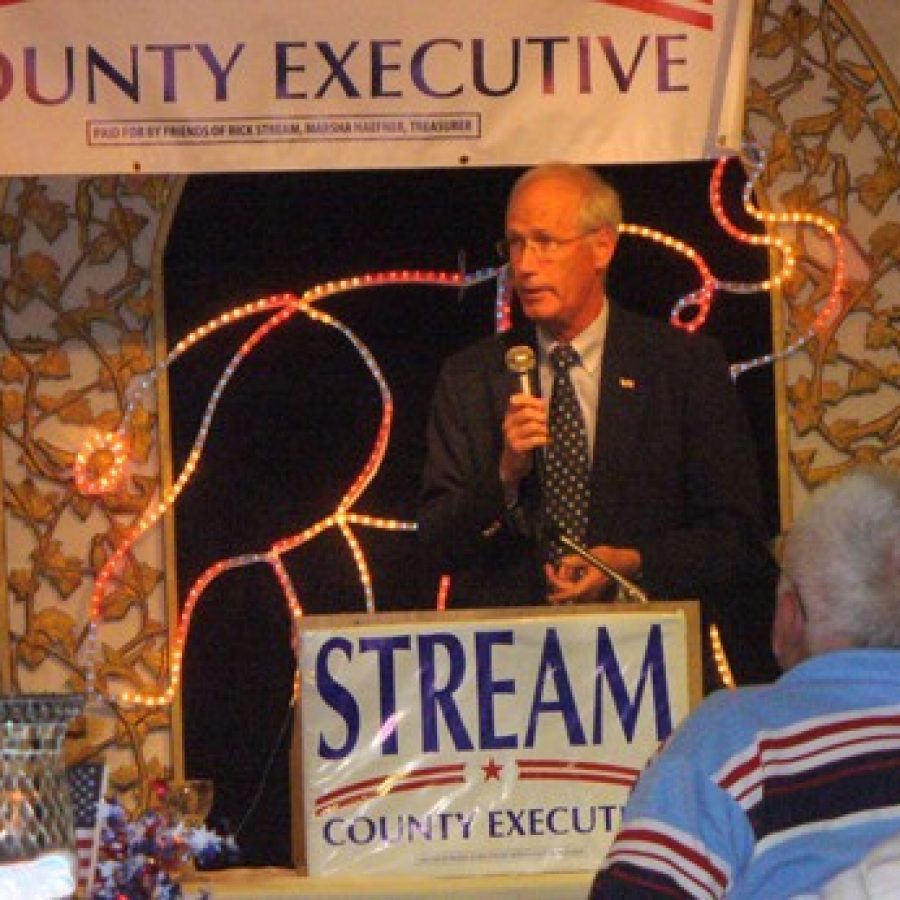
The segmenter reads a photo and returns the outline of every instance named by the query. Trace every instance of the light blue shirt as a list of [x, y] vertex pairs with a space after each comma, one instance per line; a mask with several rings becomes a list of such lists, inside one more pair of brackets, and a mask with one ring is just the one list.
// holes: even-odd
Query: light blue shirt
[[645, 881], [670, 878], [689, 896], [726, 896], [735, 900], [782, 900], [814, 891], [838, 872], [845, 870], [891, 834], [900, 833], [900, 649], [858, 649], [824, 653], [797, 665], [771, 685], [713, 694], [680, 726], [640, 779], [628, 802], [621, 827], [604, 863], [605, 873], [592, 898], [672, 896], [642, 888], [632, 895], [628, 886], [637, 883], [627, 871], [644, 873]]

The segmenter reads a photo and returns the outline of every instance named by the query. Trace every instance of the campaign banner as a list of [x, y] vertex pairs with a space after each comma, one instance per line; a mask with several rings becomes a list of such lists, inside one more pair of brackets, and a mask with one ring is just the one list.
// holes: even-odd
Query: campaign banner
[[190, 0], [0, 0], [0, 175], [194, 172], [528, 165], [555, 158], [584, 163], [653, 162], [703, 158], [740, 145], [753, 0], [498, 0], [486, 5], [480, 0], [328, 0]]
[[302, 686], [298, 727], [302, 781], [302, 810], [306, 869], [311, 876], [415, 873], [419, 875], [495, 874], [595, 870], [619, 827], [623, 804], [645, 763], [699, 698], [699, 668], [688, 649], [697, 630], [696, 604], [654, 604], [647, 607], [584, 607], [574, 611], [486, 611], [477, 619], [440, 614], [429, 617], [312, 617], [302, 620], [300, 659]]

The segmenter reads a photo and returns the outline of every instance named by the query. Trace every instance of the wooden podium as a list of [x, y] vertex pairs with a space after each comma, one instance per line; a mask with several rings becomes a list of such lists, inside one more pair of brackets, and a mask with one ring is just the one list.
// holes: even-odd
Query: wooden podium
[[[587, 854], [520, 854], [501, 832], [513, 821], [525, 829], [528, 817], [509, 818], [509, 806], [535, 809], [534, 793], [518, 798], [518, 787], [535, 788], [544, 813], [526, 826], [534, 831], [555, 829], [550, 845], [565, 845], [562, 792], [573, 787], [580, 804], [594, 790], [618, 791], [615, 803], [595, 802], [589, 806], [609, 811], [623, 803], [634, 777], [657, 746], [656, 727], [673, 728], [702, 698], [699, 604], [695, 601], [631, 604], [363, 615], [305, 617], [300, 652], [302, 684], [292, 751], [292, 822], [296, 869], [238, 869], [198, 874], [184, 885], [189, 891], [204, 888], [223, 900], [313, 900], [317, 898], [424, 898], [428, 900], [528, 900], [584, 898], [615, 829], [589, 835]], [[373, 849], [362, 859], [367, 871], [341, 871], [347, 821], [380, 821], [385, 801], [421, 797], [423, 815], [475, 807], [468, 839], [450, 866], [431, 860], [438, 873], [409, 860], [409, 848], [387, 860], [390, 849]], [[335, 859], [324, 863], [335, 871], [310, 875], [307, 868], [307, 835], [340, 818], [345, 834], [331, 828]], [[627, 758], [613, 764], [604, 757], [626, 732]], [[590, 654], [586, 668], [572, 644], [572, 633], [583, 635]], [[528, 710], [518, 731], [509, 724], [519, 710]], [[428, 843], [424, 838], [412, 847], [433, 847], [439, 826]], [[364, 664], [358, 684], [352, 674], [354, 662]], [[414, 738], [419, 742], [411, 755], [403, 753]], [[369, 840], [368, 825], [354, 837]], [[627, 633], [635, 635], [636, 645], [629, 651]], [[603, 689], [603, 704], [589, 702]], [[412, 722], [424, 710], [426, 722]], [[405, 708], [410, 692], [417, 702]]]
[[334, 876], [312, 878], [293, 870], [273, 868], [257, 869], [231, 869], [218, 872], [200, 873], [183, 885], [190, 896], [204, 888], [216, 900], [318, 900], [325, 897], [334, 900], [358, 897], [368, 900], [487, 900], [545, 900], [549, 897], [559, 900], [583, 900], [593, 879], [593, 873], [550, 873], [527, 878], [512, 875], [463, 877], [423, 878], [415, 875], [371, 878]]

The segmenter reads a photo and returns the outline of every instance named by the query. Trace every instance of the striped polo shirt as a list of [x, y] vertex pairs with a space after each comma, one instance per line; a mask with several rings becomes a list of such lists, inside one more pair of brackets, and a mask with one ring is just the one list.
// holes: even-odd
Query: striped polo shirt
[[816, 889], [836, 873], [848, 867], [892, 833], [900, 832], [900, 651], [855, 649], [824, 654], [801, 663], [770, 685], [714, 694], [682, 724], [640, 779], [628, 803], [621, 828], [604, 861], [592, 895], [597, 898], [670, 897], [790, 898]]

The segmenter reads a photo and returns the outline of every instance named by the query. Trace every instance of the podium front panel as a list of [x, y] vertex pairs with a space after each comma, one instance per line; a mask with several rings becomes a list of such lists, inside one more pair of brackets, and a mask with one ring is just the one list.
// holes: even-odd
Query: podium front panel
[[698, 619], [695, 602], [641, 605], [576, 606], [559, 609], [531, 608], [442, 613], [309, 617], [303, 620], [300, 653], [302, 685], [294, 763], [301, 794], [295, 806], [295, 846], [311, 876], [404, 873], [441, 875], [584, 871], [596, 868], [618, 827], [623, 805], [644, 764], [699, 698]]

